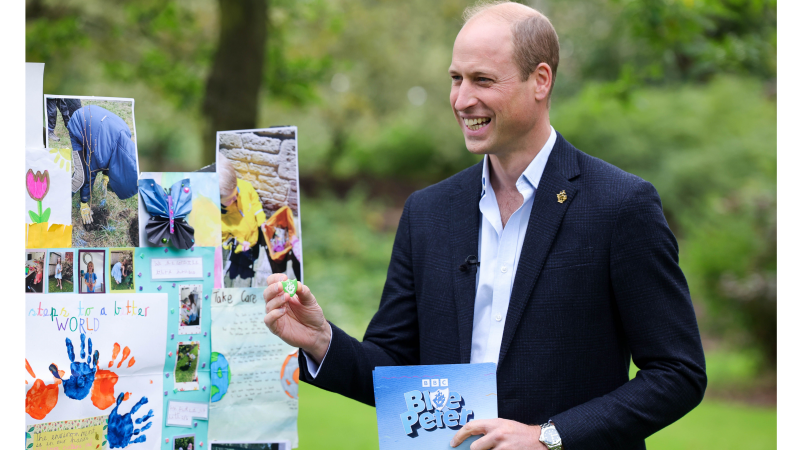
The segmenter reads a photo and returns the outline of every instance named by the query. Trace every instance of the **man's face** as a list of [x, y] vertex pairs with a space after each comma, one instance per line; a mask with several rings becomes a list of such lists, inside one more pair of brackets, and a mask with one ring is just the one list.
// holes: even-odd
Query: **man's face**
[[513, 59], [513, 44], [510, 26], [502, 21], [489, 17], [477, 17], [469, 22], [461, 31], [455, 40], [450, 71], [452, 82], [450, 97], [451, 106], [464, 135], [467, 148], [472, 154], [508, 154], [525, 147], [531, 135], [539, 113], [536, 108], [534, 76], [523, 82], [518, 68]]

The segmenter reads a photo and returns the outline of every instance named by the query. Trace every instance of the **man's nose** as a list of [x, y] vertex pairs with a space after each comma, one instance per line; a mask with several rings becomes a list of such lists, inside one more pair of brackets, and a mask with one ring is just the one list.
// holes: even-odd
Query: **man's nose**
[[475, 88], [469, 81], [465, 80], [457, 87], [456, 100], [454, 104], [454, 109], [458, 111], [463, 111], [476, 105], [478, 101]]

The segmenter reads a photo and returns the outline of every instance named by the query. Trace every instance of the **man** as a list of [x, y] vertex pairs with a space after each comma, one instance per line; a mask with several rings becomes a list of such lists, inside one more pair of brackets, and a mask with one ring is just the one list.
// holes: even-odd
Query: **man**
[[138, 170], [136, 149], [131, 137], [130, 129], [123, 119], [102, 107], [87, 105], [74, 112], [67, 125], [71, 140], [73, 153], [78, 153], [83, 170], [82, 176], [83, 180], [79, 188], [81, 205], [80, 211], [83, 224], [89, 224], [93, 222], [92, 211], [89, 205], [96, 175], [100, 172], [104, 191], [109, 188], [122, 200], [129, 198], [138, 193]]
[[59, 112], [60, 110], [65, 127], [68, 125], [70, 118], [74, 112], [81, 108], [81, 100], [74, 98], [47, 98], [46, 102], [47, 108], [48, 130], [48, 139], [55, 141], [60, 141], [60, 138], [55, 135], [55, 130], [58, 110]]
[[[471, 421], [453, 437], [453, 447], [470, 435], [482, 435], [470, 449], [645, 449], [644, 439], [687, 413], [702, 400], [706, 384], [704, 356], [686, 281], [678, 265], [678, 246], [665, 220], [658, 195], [651, 184], [576, 149], [549, 125], [549, 99], [558, 66], [558, 38], [548, 19], [534, 10], [512, 2], [472, 10], [453, 46], [451, 104], [470, 152], [486, 155], [482, 163], [409, 196], [400, 221], [380, 306], [361, 343], [326, 321], [308, 286], [299, 286], [295, 297], [280, 293], [280, 275], [273, 275], [265, 292], [267, 327], [288, 343], [301, 348], [301, 380], [369, 404], [374, 404], [371, 373], [374, 366], [497, 362], [498, 419]], [[631, 357], [640, 370], [633, 380], [627, 380]]]

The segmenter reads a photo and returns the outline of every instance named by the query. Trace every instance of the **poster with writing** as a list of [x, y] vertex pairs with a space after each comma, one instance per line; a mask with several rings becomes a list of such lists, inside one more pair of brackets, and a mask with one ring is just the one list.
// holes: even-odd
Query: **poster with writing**
[[272, 334], [263, 323], [265, 304], [261, 288], [227, 288], [213, 290], [211, 305], [212, 326], [211, 341], [211, 396], [208, 438], [212, 441], [268, 441], [291, 440], [293, 449], [298, 446], [297, 425], [299, 368], [296, 348], [291, 347]]
[[179, 258], [151, 258], [151, 272], [152, 280], [178, 280], [203, 279], [203, 257], [181, 257]]
[[26, 396], [26, 426], [56, 422], [73, 421], [102, 416], [108, 417], [103, 439], [107, 448], [159, 449], [161, 436], [164, 367], [167, 326], [167, 299], [165, 294], [139, 293], [135, 294], [98, 294], [90, 296], [77, 294], [63, 294], [56, 296], [26, 296], [25, 344], [26, 364], [25, 382]]

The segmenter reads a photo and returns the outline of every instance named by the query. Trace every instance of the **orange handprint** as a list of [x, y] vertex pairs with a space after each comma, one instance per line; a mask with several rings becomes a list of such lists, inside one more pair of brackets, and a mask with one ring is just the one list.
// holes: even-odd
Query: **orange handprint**
[[[99, 409], [104, 410], [115, 404], [116, 398], [114, 393], [114, 389], [119, 377], [115, 372], [108, 370], [98, 369], [91, 392], [91, 399], [93, 404]], [[114, 343], [111, 360], [108, 364], [109, 369], [114, 365], [116, 359], [120, 352], [120, 344]], [[126, 346], [122, 351], [122, 357], [116, 367], [120, 368], [130, 354], [130, 349]], [[131, 357], [126, 366], [131, 368], [135, 363], [135, 358]], [[130, 396], [130, 393], [126, 391], [123, 400], [127, 400]]]
[[[35, 380], [33, 385], [28, 391], [26, 395], [25, 408], [26, 413], [35, 419], [40, 420], [46, 417], [48, 413], [54, 409], [57, 403], [59, 390], [58, 385], [62, 383], [57, 378], [53, 384], [46, 385], [43, 380], [37, 378], [26, 358], [26, 370]], [[64, 371], [58, 371], [63, 377]]]

